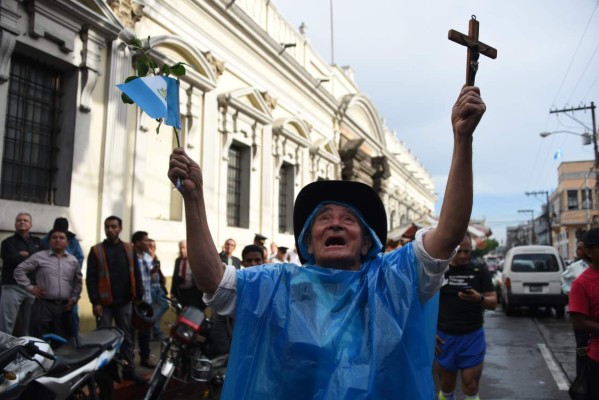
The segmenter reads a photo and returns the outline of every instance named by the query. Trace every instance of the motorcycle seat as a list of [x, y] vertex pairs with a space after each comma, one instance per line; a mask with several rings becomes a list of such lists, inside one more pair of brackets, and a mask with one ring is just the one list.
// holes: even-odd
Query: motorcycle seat
[[82, 349], [94, 348], [104, 350], [109, 350], [113, 349], [119, 345], [123, 337], [123, 333], [120, 329], [113, 327], [106, 327], [102, 328], [99, 328], [93, 331], [80, 334], [76, 341], [75, 347]]
[[123, 336], [122, 330], [115, 327], [102, 327], [90, 332], [80, 334], [79, 337], [70, 340], [67, 344], [60, 346], [54, 350], [54, 355], [58, 358], [48, 373], [49, 376], [60, 376], [89, 362], [106, 350], [112, 350], [120, 346]]
[[48, 371], [47, 375], [56, 377], [67, 373], [89, 362], [98, 356], [101, 351], [98, 347], [78, 348], [68, 345], [64, 345], [54, 350], [54, 354], [57, 358], [50, 371]]

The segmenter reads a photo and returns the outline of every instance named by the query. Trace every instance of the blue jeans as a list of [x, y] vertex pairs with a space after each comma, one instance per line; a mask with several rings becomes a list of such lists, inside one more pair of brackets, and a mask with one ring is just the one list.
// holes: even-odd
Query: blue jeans
[[161, 334], [160, 328], [161, 320], [165, 312], [168, 310], [169, 306], [165, 296], [164, 292], [161, 287], [151, 287], [152, 304], [154, 309], [155, 322], [152, 331], [153, 335], [158, 336]]
[[74, 336], [78, 336], [79, 335], [79, 331], [80, 321], [78, 313], [79, 309], [78, 304], [77, 302], [73, 307], [72, 310], [73, 316], [72, 314], [73, 328], [73, 332]]

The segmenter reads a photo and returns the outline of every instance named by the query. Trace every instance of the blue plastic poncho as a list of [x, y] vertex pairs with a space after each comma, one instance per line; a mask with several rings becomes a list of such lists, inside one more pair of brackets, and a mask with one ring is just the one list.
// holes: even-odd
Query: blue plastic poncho
[[223, 399], [328, 399], [332, 400], [379, 399], [434, 399], [432, 372], [438, 303], [438, 296], [422, 305], [418, 299], [418, 263], [411, 243], [396, 251], [379, 255], [364, 264], [360, 271], [344, 271], [313, 266], [299, 267], [293, 264], [276, 264], [237, 271], [237, 305], [235, 329], [223, 394]]

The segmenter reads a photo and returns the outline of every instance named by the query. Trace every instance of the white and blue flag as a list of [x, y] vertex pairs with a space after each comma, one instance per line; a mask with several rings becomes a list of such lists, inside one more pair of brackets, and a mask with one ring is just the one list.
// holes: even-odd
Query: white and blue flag
[[562, 148], [560, 148], [555, 151], [553, 156], [554, 160], [559, 160], [562, 156], [563, 155]]
[[121, 90], [145, 112], [149, 116], [154, 119], [163, 118], [165, 124], [180, 130], [181, 126], [179, 107], [179, 84], [178, 80], [170, 77], [162, 76], [147, 76], [134, 79], [126, 83], [115, 85]]

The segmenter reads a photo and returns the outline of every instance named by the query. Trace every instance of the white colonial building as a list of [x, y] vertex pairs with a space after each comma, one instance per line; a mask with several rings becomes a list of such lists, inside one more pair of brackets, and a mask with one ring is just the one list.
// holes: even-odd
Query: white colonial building
[[115, 85], [134, 73], [135, 56], [116, 36], [123, 27], [132, 27], [141, 38], [151, 37], [152, 55], [159, 64], [181, 61], [193, 66], [181, 80], [180, 107], [183, 124], [183, 147], [202, 166], [209, 223], [218, 250], [229, 236], [238, 241], [236, 256], [258, 231], [280, 245], [293, 246], [292, 213], [294, 198], [303, 186], [318, 179], [346, 179], [370, 183], [380, 195], [387, 209], [389, 230], [433, 214], [436, 196], [430, 175], [384, 122], [368, 95], [359, 91], [350, 68], [328, 64], [310, 45], [304, 33], [293, 28], [270, 0], [137, 0], [2, 0], [0, 7], [0, 148], [2, 159], [0, 166], [0, 227], [2, 238], [13, 232], [15, 215], [22, 210], [33, 214], [34, 233], [47, 233], [56, 217], [67, 216], [85, 251], [104, 238], [103, 219], [114, 214], [124, 220], [123, 239], [128, 240], [132, 232], [145, 229], [158, 243], [158, 253], [170, 274], [178, 243], [185, 235], [181, 197], [166, 178], [169, 155], [176, 141], [170, 127], [163, 126], [156, 135], [156, 122], [132, 106], [123, 104]]

